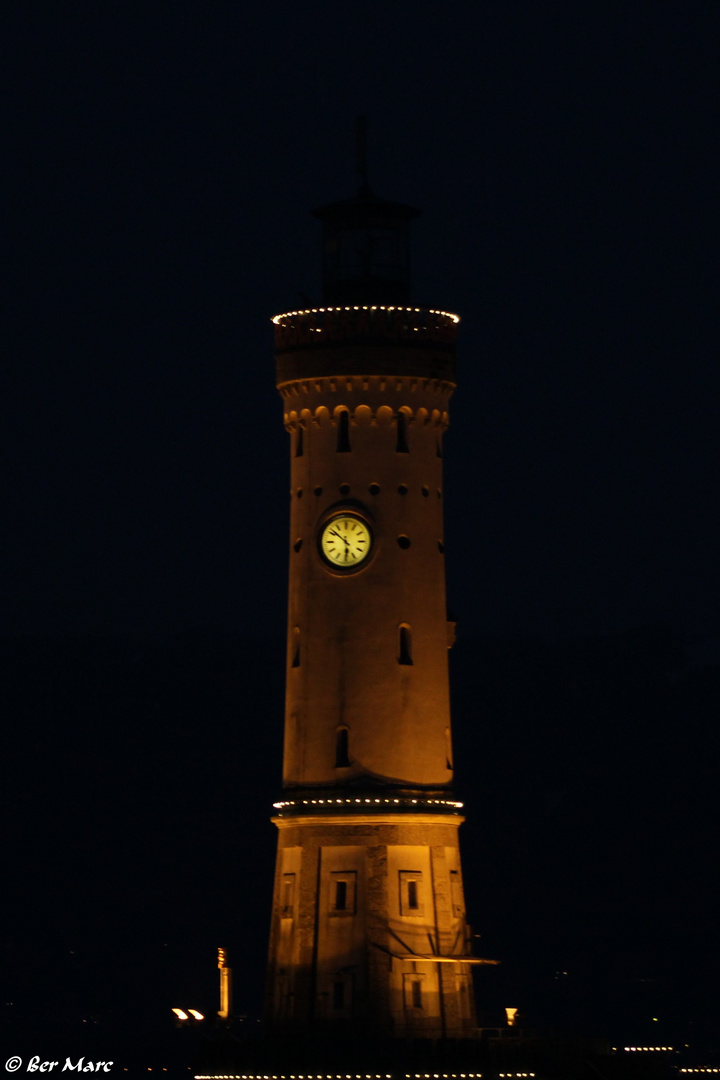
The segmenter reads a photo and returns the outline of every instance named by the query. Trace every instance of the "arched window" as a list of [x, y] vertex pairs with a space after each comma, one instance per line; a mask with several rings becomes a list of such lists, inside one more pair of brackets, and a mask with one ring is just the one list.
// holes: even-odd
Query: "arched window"
[[350, 439], [350, 424], [349, 411], [343, 410], [338, 414], [337, 429], [337, 453], [351, 452]]
[[448, 770], [453, 770], [452, 757], [452, 747], [450, 729], [446, 726], [445, 731], [446, 759], [446, 766]]
[[397, 422], [397, 437], [396, 452], [401, 453], [409, 453], [409, 449], [407, 439], [407, 414], [401, 410], [397, 414], [396, 420]]
[[349, 757], [349, 730], [345, 727], [338, 727], [336, 734], [335, 768], [344, 768], [349, 767], [351, 763]]
[[413, 666], [412, 651], [412, 632], [409, 624], [401, 624], [399, 628], [399, 647], [398, 664]]

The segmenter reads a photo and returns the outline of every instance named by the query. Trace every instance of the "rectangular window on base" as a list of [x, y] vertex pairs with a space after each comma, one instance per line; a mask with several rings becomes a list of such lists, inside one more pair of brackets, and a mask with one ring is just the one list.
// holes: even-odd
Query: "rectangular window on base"
[[422, 872], [416, 871], [399, 871], [400, 904], [400, 914], [404, 916], [419, 917], [424, 917], [424, 901], [422, 883]]
[[418, 1012], [423, 1010], [425, 1006], [423, 991], [423, 983], [424, 975], [416, 973], [405, 973], [403, 977], [404, 1003], [407, 1011]]
[[356, 910], [356, 874], [353, 870], [349, 872], [332, 872], [330, 878], [329, 915], [344, 916], [354, 915]]

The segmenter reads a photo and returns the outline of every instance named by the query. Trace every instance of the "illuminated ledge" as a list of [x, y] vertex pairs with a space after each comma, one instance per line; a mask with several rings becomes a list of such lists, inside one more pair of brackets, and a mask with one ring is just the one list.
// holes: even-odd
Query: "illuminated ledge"
[[284, 325], [285, 320], [311, 315], [330, 313], [369, 311], [412, 313], [422, 313], [426, 311], [429, 315], [439, 316], [449, 319], [454, 323], [459, 323], [460, 319], [456, 314], [439, 310], [416, 307], [408, 307], [393, 305], [349, 305], [337, 307], [322, 307], [289, 312], [277, 315], [272, 318], [272, 322], [277, 326]]
[[336, 814], [378, 813], [385, 814], [389, 811], [393, 813], [420, 813], [428, 811], [434, 814], [446, 814], [457, 815], [463, 807], [463, 803], [456, 800], [429, 798], [347, 797], [338, 798], [285, 800], [274, 803], [273, 807], [280, 817], [331, 813]]
[[[194, 1080], [394, 1080], [394, 1074], [248, 1074], [240, 1074], [214, 1073], [212, 1074], [195, 1074]], [[397, 1074], [397, 1080], [402, 1076], [404, 1080], [482, 1080], [483, 1074], [478, 1072], [441, 1074], [435, 1073]], [[495, 1075], [504, 1080], [520, 1080], [520, 1078], [533, 1078], [537, 1075], [533, 1072], [501, 1072]]]
[[[457, 315], [439, 310], [414, 307], [375, 305], [357, 305], [344, 307], [323, 307], [287, 312], [273, 317], [276, 350], [281, 354], [307, 350], [315, 351], [340, 344], [402, 346], [409, 348], [413, 354], [418, 350], [429, 350], [444, 358], [445, 368], [450, 372], [459, 320]], [[364, 356], [363, 363], [367, 365], [368, 357]], [[363, 374], [374, 374], [369, 370]]]

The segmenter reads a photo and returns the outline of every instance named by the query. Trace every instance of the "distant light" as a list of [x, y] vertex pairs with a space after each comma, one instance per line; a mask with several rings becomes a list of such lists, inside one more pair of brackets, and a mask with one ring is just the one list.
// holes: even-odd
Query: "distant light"
[[625, 1052], [671, 1052], [674, 1048], [671, 1046], [627, 1046], [623, 1048]]
[[193, 1009], [188, 1009], [189, 1012], [195, 1020], [204, 1020], [204, 1015], [197, 1011]]
[[189, 1018], [187, 1013], [181, 1009], [177, 1008], [173, 1008], [172, 1011], [176, 1016], [180, 1020], [186, 1020]]

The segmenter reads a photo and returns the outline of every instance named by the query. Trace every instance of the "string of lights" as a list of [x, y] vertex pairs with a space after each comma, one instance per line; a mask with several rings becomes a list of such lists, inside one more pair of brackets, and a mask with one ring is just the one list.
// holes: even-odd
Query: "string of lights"
[[[392, 1074], [353, 1074], [344, 1073], [340, 1074], [196, 1074], [193, 1080], [392, 1080]], [[481, 1080], [483, 1073], [471, 1073], [432, 1074], [408, 1073], [402, 1074], [405, 1080]], [[537, 1075], [533, 1072], [501, 1072], [496, 1075], [503, 1080], [523, 1080], [527, 1078], [531, 1080]]]
[[391, 798], [369, 797], [347, 797], [341, 798], [284, 800], [272, 804], [275, 809], [282, 811], [299, 807], [322, 806], [327, 807], [346, 806], [355, 806], [371, 807], [375, 806], [392, 807], [400, 809], [416, 809], [428, 806], [445, 809], [454, 812], [463, 808], [463, 803], [455, 800], [428, 798]]
[[275, 315], [271, 321], [278, 326], [284, 325], [281, 320], [315, 314], [322, 314], [336, 312], [361, 311], [379, 311], [425, 313], [450, 319], [455, 323], [459, 323], [460, 317], [453, 313], [435, 309], [425, 309], [418, 307], [405, 307], [394, 305], [350, 305], [339, 307], [323, 307], [293, 311]]

